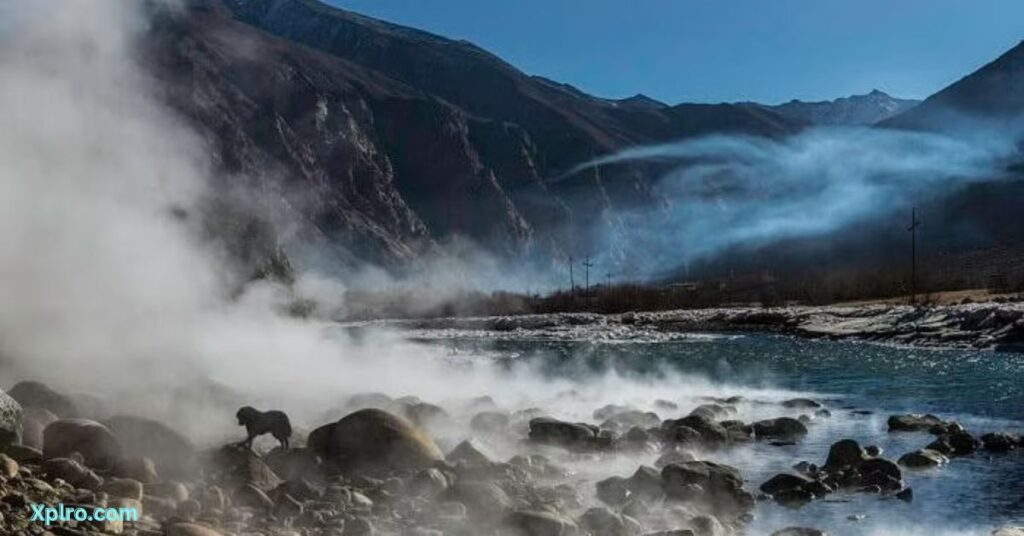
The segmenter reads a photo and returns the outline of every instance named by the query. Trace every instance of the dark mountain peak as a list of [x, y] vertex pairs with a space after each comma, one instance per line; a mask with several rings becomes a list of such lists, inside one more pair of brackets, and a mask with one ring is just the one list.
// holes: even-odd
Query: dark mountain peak
[[826, 125], [866, 125], [873, 124], [908, 110], [917, 104], [916, 100], [894, 98], [880, 89], [873, 89], [867, 93], [823, 101], [809, 102], [797, 99], [778, 105], [766, 107], [786, 117], [811, 124]]
[[621, 104], [648, 107], [659, 109], [667, 108], [670, 106], [665, 103], [652, 98], [642, 93], [639, 93], [632, 96], [616, 101]]
[[1015, 119], [1024, 113], [1024, 40], [994, 60], [929, 97], [917, 107], [882, 123], [888, 127], [945, 130], [960, 128], [964, 121], [991, 121], [1002, 122]]

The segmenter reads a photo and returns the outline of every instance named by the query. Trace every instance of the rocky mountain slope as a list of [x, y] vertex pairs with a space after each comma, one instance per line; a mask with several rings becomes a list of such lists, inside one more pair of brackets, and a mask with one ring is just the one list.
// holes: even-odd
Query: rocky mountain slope
[[[368, 18], [310, 0], [193, 0], [182, 14], [159, 17], [145, 38], [141, 63], [151, 70], [166, 100], [207, 139], [216, 158], [225, 193], [237, 191], [240, 183], [265, 194], [244, 218], [226, 218], [233, 232], [249, 241], [266, 241], [268, 225], [250, 223], [271, 216], [297, 223], [298, 240], [283, 237], [284, 249], [313, 244], [317, 255], [330, 254], [336, 260], [402, 267], [455, 235], [464, 236], [506, 258], [530, 258], [547, 262], [585, 253], [590, 229], [602, 224], [617, 232], [615, 213], [637, 207], [659, 207], [664, 202], [654, 183], [660, 175], [655, 164], [624, 164], [587, 169], [566, 180], [555, 180], [577, 164], [628, 147], [714, 133], [739, 133], [781, 138], [813, 124], [865, 123], [913, 104], [876, 92], [825, 103], [793, 102], [773, 107], [756, 104], [665, 104], [641, 95], [619, 100], [597, 98], [565, 84], [526, 74], [475, 45]], [[1009, 117], [1021, 109], [1021, 46], [912, 109], [880, 122], [888, 128], [940, 128], [951, 109], [997, 117]], [[997, 186], [979, 184], [941, 208], [955, 219], [1005, 239], [1007, 210], [1019, 181]], [[798, 257], [786, 254], [778, 262], [799, 263]]]
[[209, 141], [227, 175], [253, 177], [259, 188], [282, 200], [274, 209], [297, 216], [306, 223], [302, 231], [348, 256], [386, 264], [405, 263], [453, 234], [464, 235], [502, 255], [560, 255], [569, 250], [573, 229], [587, 228], [611, 207], [653, 202], [648, 175], [638, 168], [625, 166], [581, 173], [577, 180], [549, 184], [548, 179], [585, 160], [636, 144], [715, 132], [740, 132], [779, 137], [800, 128], [800, 124], [755, 105], [660, 105], [646, 99], [604, 100], [559, 83], [526, 74], [476, 46], [338, 10], [310, 0], [193, 0], [184, 14], [160, 18], [145, 39], [144, 64], [152, 69], [168, 99]]
[[921, 101], [896, 98], [876, 89], [866, 94], [840, 98], [829, 101], [807, 102], [799, 100], [793, 100], [782, 104], [765, 107], [779, 114], [794, 120], [817, 125], [871, 125], [902, 113], [916, 106]]
[[918, 106], [881, 123], [886, 127], [937, 130], [961, 129], [978, 121], [994, 121], [998, 127], [1019, 123], [1020, 116], [1024, 109], [1024, 94], [1021, 90], [1024, 85], [1024, 41], [983, 67], [929, 97]]

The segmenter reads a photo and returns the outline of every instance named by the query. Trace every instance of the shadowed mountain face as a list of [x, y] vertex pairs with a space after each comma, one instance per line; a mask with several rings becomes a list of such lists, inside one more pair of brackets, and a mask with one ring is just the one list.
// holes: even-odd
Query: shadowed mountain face
[[633, 145], [719, 132], [780, 136], [796, 131], [802, 124], [755, 105], [665, 105], [639, 96], [618, 101], [599, 99], [562, 84], [527, 75], [476, 46], [334, 9], [310, 0], [194, 0], [184, 14], [160, 18], [146, 38], [145, 61], [165, 89], [165, 98], [208, 139], [229, 182], [247, 180], [280, 198], [280, 206], [269, 207], [303, 223], [299, 231], [345, 256], [390, 265], [406, 263], [452, 234], [466, 236], [497, 253], [510, 256], [570, 254], [574, 240], [612, 208], [657, 202], [645, 169], [637, 165], [587, 171], [570, 181], [548, 182], [577, 163]]
[[[641, 95], [619, 100], [600, 99], [565, 84], [526, 74], [476, 46], [357, 15], [309, 0], [192, 0], [184, 13], [159, 17], [144, 40], [143, 64], [150, 68], [168, 102], [206, 138], [216, 159], [224, 192], [261, 191], [259, 203], [242, 203], [240, 219], [225, 209], [220, 225], [247, 241], [273, 241], [263, 227], [249, 222], [274, 216], [293, 223], [298, 238], [284, 243], [291, 254], [296, 244], [313, 245], [318, 256], [328, 252], [331, 261], [370, 262], [393, 267], [410, 263], [453, 235], [465, 236], [501, 257], [541, 261], [593, 253], [593, 228], [629, 236], [617, 214], [638, 210], [657, 210], [666, 204], [656, 182], [665, 169], [658, 163], [626, 163], [589, 167], [561, 181], [573, 166], [626, 148], [710, 134], [742, 134], [782, 139], [810, 125], [865, 124], [912, 107], [880, 124], [903, 128], [944, 128], [951, 109], [1001, 118], [1023, 109], [1021, 46], [917, 106], [879, 92], [821, 103], [668, 105]], [[971, 228], [1002, 228], [994, 214], [1005, 214], [1005, 191], [999, 185], [974, 187], [937, 210], [956, 214], [959, 223], [977, 221]], [[800, 251], [816, 251], [821, 240], [778, 250], [778, 255], [736, 252], [759, 259], [758, 268], [784, 269], [807, 261]], [[880, 245], [857, 258], [888, 258], [903, 238], [893, 237], [891, 247]], [[843, 234], [823, 239], [842, 249]]]
[[918, 104], [916, 100], [895, 98], [879, 90], [874, 90], [867, 94], [850, 96], [829, 101], [807, 102], [796, 100], [766, 108], [791, 119], [817, 125], [871, 125], [905, 112]]
[[1018, 121], [1024, 110], [1024, 41], [993, 61], [928, 98], [915, 108], [882, 122], [882, 126], [897, 128], [950, 131], [972, 126], [976, 121], [992, 122], [991, 126], [1002, 127]]

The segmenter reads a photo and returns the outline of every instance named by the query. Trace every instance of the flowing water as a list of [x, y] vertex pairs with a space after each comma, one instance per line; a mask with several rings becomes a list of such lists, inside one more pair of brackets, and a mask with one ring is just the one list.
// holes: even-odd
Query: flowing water
[[[706, 453], [703, 457], [735, 466], [743, 472], [748, 490], [754, 490], [766, 479], [802, 460], [822, 465], [831, 444], [845, 437], [881, 447], [890, 460], [926, 445], [934, 438], [926, 433], [887, 433], [886, 418], [892, 413], [930, 413], [960, 422], [975, 435], [991, 431], [1024, 432], [1024, 355], [987, 352], [913, 349], [864, 344], [812, 341], [766, 335], [710, 336], [663, 340], [597, 340], [593, 337], [560, 338], [524, 336], [464, 336], [421, 332], [421, 338], [447, 346], [454, 355], [488, 355], [507, 363], [510, 368], [523, 365], [582, 388], [595, 382], [612, 387], [603, 394], [610, 402], [643, 405], [655, 396], [680, 400], [678, 410], [656, 409], [662, 419], [685, 415], [700, 401], [689, 396], [743, 394], [749, 402], [739, 405], [741, 418], [748, 420], [788, 414], [777, 405], [762, 402], [809, 394], [825, 403], [833, 417], [814, 420], [808, 436], [796, 445], [780, 447], [762, 443]], [[875, 495], [839, 493], [794, 510], [769, 502], [760, 502], [749, 534], [768, 534], [782, 527], [797, 525], [827, 529], [831, 535], [987, 534], [995, 527], [1024, 524], [1024, 451], [1004, 455], [978, 454], [953, 460], [948, 466], [928, 471], [905, 471], [905, 481], [915, 490], [912, 503]], [[638, 463], [607, 463], [606, 469], [626, 477]], [[625, 383], [607, 383], [608, 376], [628, 379]], [[566, 409], [564, 416], [593, 419]], [[628, 392], [615, 392], [616, 385], [632, 385]]]

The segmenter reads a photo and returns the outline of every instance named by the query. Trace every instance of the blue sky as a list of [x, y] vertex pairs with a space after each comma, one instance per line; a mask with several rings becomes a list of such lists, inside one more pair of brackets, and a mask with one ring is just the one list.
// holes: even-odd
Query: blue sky
[[670, 103], [756, 100], [773, 104], [795, 98], [818, 100], [881, 89], [897, 96], [923, 98], [991, 60], [1024, 38], [1024, 0], [327, 0], [334, 5], [390, 21], [473, 42], [493, 52], [527, 72], [566, 82], [599, 96], [618, 98], [643, 93]]

